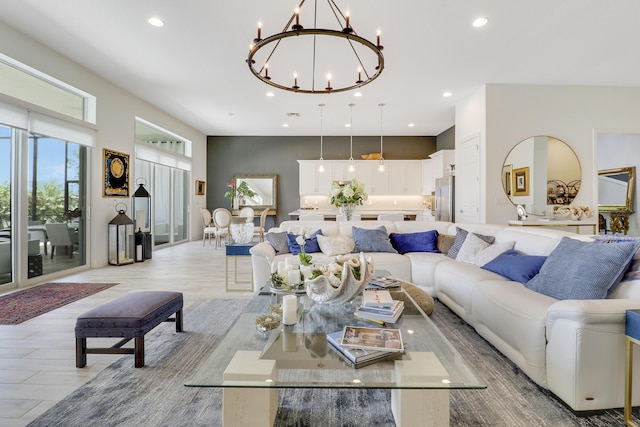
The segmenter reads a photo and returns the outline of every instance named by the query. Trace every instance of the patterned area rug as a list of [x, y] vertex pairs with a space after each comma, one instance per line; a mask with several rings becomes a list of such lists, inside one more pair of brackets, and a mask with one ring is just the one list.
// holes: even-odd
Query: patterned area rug
[[15, 325], [70, 303], [81, 299], [116, 285], [118, 283], [56, 283], [58, 282], [40, 285], [32, 288], [19, 291], [0, 297], [0, 324], [5, 325]]
[[[220, 388], [184, 387], [202, 360], [209, 356], [226, 331], [249, 302], [245, 300], [200, 300], [187, 307], [184, 314], [185, 333], [176, 333], [174, 325], [164, 324], [151, 331], [145, 340], [145, 368], [135, 369], [131, 355], [123, 356], [95, 377], [31, 423], [28, 427], [66, 426], [71, 427], [155, 426], [190, 427], [222, 426], [222, 392]], [[470, 367], [489, 387], [485, 390], [451, 390], [450, 425], [454, 427], [597, 427], [623, 426], [622, 409], [607, 410], [602, 414], [589, 417], [577, 417], [547, 392], [530, 381], [520, 370], [485, 341], [469, 326], [442, 304], [436, 303], [432, 319], [457, 349]], [[278, 412], [274, 427], [320, 426], [325, 427], [357, 427], [361, 426], [394, 427], [395, 423], [390, 410], [390, 390], [320, 389], [280, 389]], [[633, 421], [639, 423], [638, 414], [634, 412]]]

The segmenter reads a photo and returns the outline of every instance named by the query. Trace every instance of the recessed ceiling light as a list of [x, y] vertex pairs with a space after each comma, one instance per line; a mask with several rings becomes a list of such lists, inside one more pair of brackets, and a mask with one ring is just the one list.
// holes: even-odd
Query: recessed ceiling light
[[346, 123], [345, 126], [345, 127], [350, 128], [351, 126], [351, 124], [350, 123]]
[[284, 127], [285, 127], [285, 128], [289, 126], [287, 123], [285, 123], [281, 126]]
[[361, 97], [362, 95], [362, 93], [360, 92], [356, 92], [355, 94], [354, 92], [354, 97]]
[[413, 123], [409, 123], [408, 125], [409, 127], [413, 127], [416, 125]]
[[452, 95], [452, 93], [448, 91], [444, 92], [442, 96], [445, 97], [451, 97]]
[[485, 26], [488, 22], [488, 19], [484, 17], [478, 17], [473, 21], [472, 26], [477, 28]]
[[276, 95], [272, 92], [267, 92], [266, 95], [268, 97], [273, 97]]
[[150, 24], [156, 27], [162, 27], [165, 25], [164, 21], [157, 17], [152, 17], [148, 19], [149, 24]]

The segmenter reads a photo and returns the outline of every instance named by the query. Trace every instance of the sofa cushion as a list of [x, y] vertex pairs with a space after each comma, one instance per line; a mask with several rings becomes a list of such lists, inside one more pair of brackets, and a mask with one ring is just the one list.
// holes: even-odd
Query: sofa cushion
[[437, 247], [440, 252], [444, 254], [447, 254], [453, 245], [455, 241], [456, 236], [455, 235], [443, 234], [439, 234], [438, 237]]
[[354, 250], [355, 244], [353, 240], [347, 237], [340, 235], [333, 237], [324, 236], [320, 234], [317, 236], [318, 244], [322, 253], [328, 256], [335, 256], [350, 253]]
[[435, 229], [430, 231], [411, 233], [391, 233], [389, 236], [392, 246], [396, 249], [398, 253], [403, 254], [410, 252], [440, 252], [437, 247], [438, 237], [438, 233]]
[[541, 267], [548, 257], [544, 256], [537, 256], [523, 255], [518, 251], [511, 249], [499, 255], [495, 258], [482, 266], [483, 269], [494, 272], [512, 280], [525, 284], [538, 273]]
[[381, 226], [374, 229], [364, 229], [353, 226], [352, 231], [355, 244], [354, 252], [385, 252], [398, 253], [391, 244], [385, 226]]
[[605, 298], [610, 289], [620, 282], [638, 248], [640, 243], [634, 242], [606, 245], [590, 242], [584, 242], [569, 238], [564, 236], [557, 246], [547, 259], [536, 276], [527, 282], [526, 287], [537, 292], [559, 299], [598, 299]]
[[456, 261], [469, 263], [473, 263], [476, 256], [479, 252], [491, 246], [491, 244], [481, 239], [472, 233], [469, 233], [465, 239], [455, 259]]
[[[478, 251], [470, 262], [476, 265], [481, 266], [489, 262], [501, 254], [509, 250], [512, 250], [515, 243], [514, 241], [507, 241], [505, 242], [495, 242], [487, 247]], [[470, 236], [476, 237], [475, 235], [471, 234]], [[468, 235], [467, 240], [470, 239]]]
[[265, 236], [265, 238], [273, 247], [278, 254], [285, 253], [289, 253], [289, 250], [287, 234], [286, 232], [268, 232]]
[[[455, 260], [468, 234], [468, 231], [459, 227], [456, 227], [456, 237], [454, 243], [450, 249], [447, 253], [447, 256]], [[488, 243], [492, 243], [495, 241], [495, 237], [474, 233], [478, 237]]]
[[[312, 233], [310, 237], [305, 240], [304, 249], [305, 253], [311, 253], [320, 252], [320, 250], [317, 239], [317, 235], [322, 234], [322, 230], [318, 230]], [[288, 244], [289, 248], [289, 252], [294, 255], [298, 255], [301, 251], [300, 245], [296, 242], [296, 238], [300, 235], [292, 233], [287, 233]]]

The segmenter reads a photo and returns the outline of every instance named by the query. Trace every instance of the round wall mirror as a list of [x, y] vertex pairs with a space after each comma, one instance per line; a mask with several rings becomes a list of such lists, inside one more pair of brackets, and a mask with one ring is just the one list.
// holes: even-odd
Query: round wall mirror
[[529, 214], [542, 215], [553, 206], [570, 205], [579, 192], [581, 180], [581, 167], [575, 152], [564, 142], [556, 138], [548, 136], [534, 136], [518, 143], [507, 155], [502, 168], [502, 185], [507, 196], [514, 205], [523, 205]]

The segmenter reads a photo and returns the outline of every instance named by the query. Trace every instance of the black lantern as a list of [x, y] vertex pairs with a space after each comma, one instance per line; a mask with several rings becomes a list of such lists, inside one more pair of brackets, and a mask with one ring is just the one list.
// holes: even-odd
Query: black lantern
[[[109, 264], [114, 265], [124, 265], [134, 263], [134, 222], [125, 214], [126, 210], [126, 205], [120, 203], [116, 205], [117, 214], [110, 222], [108, 226], [108, 256]], [[119, 205], [125, 209], [118, 209]]]
[[[152, 255], [151, 222], [151, 198], [150, 194], [145, 188], [146, 180], [143, 178], [140, 178], [135, 182], [139, 185], [132, 198], [132, 204], [134, 211], [134, 230], [136, 234], [135, 242], [136, 248], [136, 261], [142, 261], [145, 259], [151, 259]], [[142, 256], [139, 260], [138, 246], [142, 246]], [[139, 182], [144, 180], [144, 184]]]
[[[151, 220], [151, 197], [149, 193], [145, 188], [143, 183], [140, 183], [132, 198], [135, 227], [135, 232], [139, 231], [147, 233], [150, 232]], [[139, 178], [136, 183], [141, 180], [145, 181], [144, 178]]]

